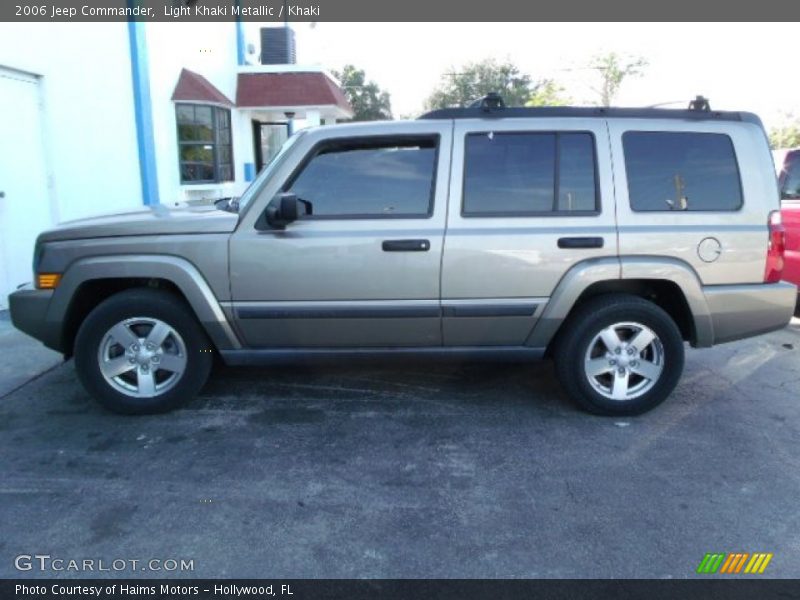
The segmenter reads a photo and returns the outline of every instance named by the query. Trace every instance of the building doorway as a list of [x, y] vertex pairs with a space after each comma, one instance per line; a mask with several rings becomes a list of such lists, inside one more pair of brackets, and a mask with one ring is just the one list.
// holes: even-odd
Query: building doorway
[[0, 112], [4, 117], [0, 122], [0, 310], [6, 308], [8, 294], [20, 284], [32, 281], [32, 263], [35, 239], [40, 232], [52, 225], [54, 218], [48, 186], [44, 141], [40, 82], [39, 77], [0, 67]]
[[278, 152], [283, 144], [289, 138], [289, 126], [287, 122], [264, 122], [253, 120], [253, 133], [256, 173], [260, 172], [272, 159]]

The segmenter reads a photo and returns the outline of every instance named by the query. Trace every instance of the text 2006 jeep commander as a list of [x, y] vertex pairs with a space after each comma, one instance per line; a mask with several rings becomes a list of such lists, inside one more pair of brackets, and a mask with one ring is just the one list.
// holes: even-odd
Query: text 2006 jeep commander
[[198, 392], [208, 377], [215, 352], [228, 364], [251, 365], [334, 357], [412, 356], [530, 360], [552, 355], [563, 387], [581, 407], [599, 414], [637, 414], [656, 406], [674, 389], [684, 366], [684, 342], [703, 348], [785, 327], [795, 307], [796, 287], [780, 281], [784, 247], [776, 179], [765, 133], [758, 118], [748, 113], [710, 111], [706, 106], [687, 109], [506, 108], [493, 96], [472, 108], [434, 111], [415, 121], [326, 126], [294, 134], [241, 198], [202, 209], [157, 209], [68, 223], [39, 235], [34, 260], [36, 288], [23, 287], [10, 296], [11, 318], [20, 329], [74, 359], [81, 382], [107, 408], [128, 414], [169, 410]]

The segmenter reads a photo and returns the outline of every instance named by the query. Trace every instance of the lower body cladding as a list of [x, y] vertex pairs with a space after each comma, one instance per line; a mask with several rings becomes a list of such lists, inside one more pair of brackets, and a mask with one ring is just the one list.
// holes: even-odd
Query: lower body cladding
[[452, 346], [440, 347], [398, 347], [342, 348], [267, 348], [219, 352], [226, 364], [232, 366], [245, 366], [294, 364], [309, 364], [347, 362], [355, 360], [362, 362], [404, 359], [415, 360], [475, 361], [516, 362], [527, 362], [542, 359], [545, 353], [545, 348], [490, 346]]
[[[537, 360], [543, 357], [552, 338], [563, 320], [554, 321], [547, 316], [561, 311], [548, 304], [548, 298], [515, 299], [376, 301], [292, 302], [248, 302], [226, 303], [222, 306], [229, 318], [236, 322], [245, 349], [220, 351], [223, 361], [232, 365], [244, 365], [402, 358], [515, 361]], [[704, 311], [694, 313], [696, 346], [705, 347], [766, 333], [785, 327], [792, 317], [798, 289], [787, 282], [772, 284], [706, 286], [702, 288]]]
[[468, 359], [529, 360], [542, 357], [544, 350], [525, 346], [525, 339], [534, 326], [546, 302], [542, 298], [526, 299], [374, 301], [294, 302], [244, 302], [225, 306], [226, 312], [235, 319], [243, 342], [252, 350], [221, 353], [226, 362], [233, 364], [251, 364], [263, 362], [293, 362], [300, 360], [406, 357], [415, 356]]

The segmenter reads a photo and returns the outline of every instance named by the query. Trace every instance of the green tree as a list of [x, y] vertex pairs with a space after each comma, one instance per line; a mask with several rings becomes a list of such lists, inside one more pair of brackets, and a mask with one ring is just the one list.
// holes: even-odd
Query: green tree
[[498, 62], [493, 59], [488, 59], [483, 61], [467, 64], [459, 70], [454, 70], [443, 75], [442, 80], [425, 102], [425, 106], [429, 110], [452, 107], [464, 107], [492, 92], [499, 92], [507, 106], [523, 106], [530, 99], [532, 91], [536, 87], [529, 76], [520, 72], [517, 66], [510, 62]]
[[346, 97], [352, 106], [354, 113], [353, 121], [391, 120], [392, 116], [390, 96], [388, 92], [381, 90], [377, 83], [373, 81], [367, 81], [364, 70], [358, 69], [353, 65], [348, 64], [344, 66], [341, 72], [333, 71], [332, 73], [339, 81]]
[[772, 149], [788, 148], [792, 148], [800, 146], [800, 118], [796, 117], [792, 112], [783, 114], [782, 122], [779, 126], [771, 128], [769, 134], [770, 145]]
[[593, 88], [600, 97], [600, 106], [610, 106], [615, 99], [624, 81], [629, 78], [642, 76], [649, 63], [642, 57], [623, 57], [614, 52], [595, 56], [589, 66], [598, 72], [601, 80], [600, 88]]
[[566, 95], [564, 88], [553, 80], [545, 79], [534, 86], [525, 105], [533, 107], [538, 106], [564, 106], [572, 103], [571, 98]]

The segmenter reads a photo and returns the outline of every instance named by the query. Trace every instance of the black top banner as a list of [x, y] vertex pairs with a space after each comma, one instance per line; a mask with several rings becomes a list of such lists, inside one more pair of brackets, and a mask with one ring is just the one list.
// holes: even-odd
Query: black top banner
[[[203, 21], [314, 22], [405, 22], [606, 21], [707, 21], [800, 21], [800, 3], [783, 0], [725, 3], [720, 0], [604, 0], [569, 0], [558, 2], [511, 0], [402, 0], [87, 0], [4, 0], [0, 5], [0, 21], [68, 22], [148, 21], [179, 22]], [[703, 40], [685, 40], [702, 46]]]

